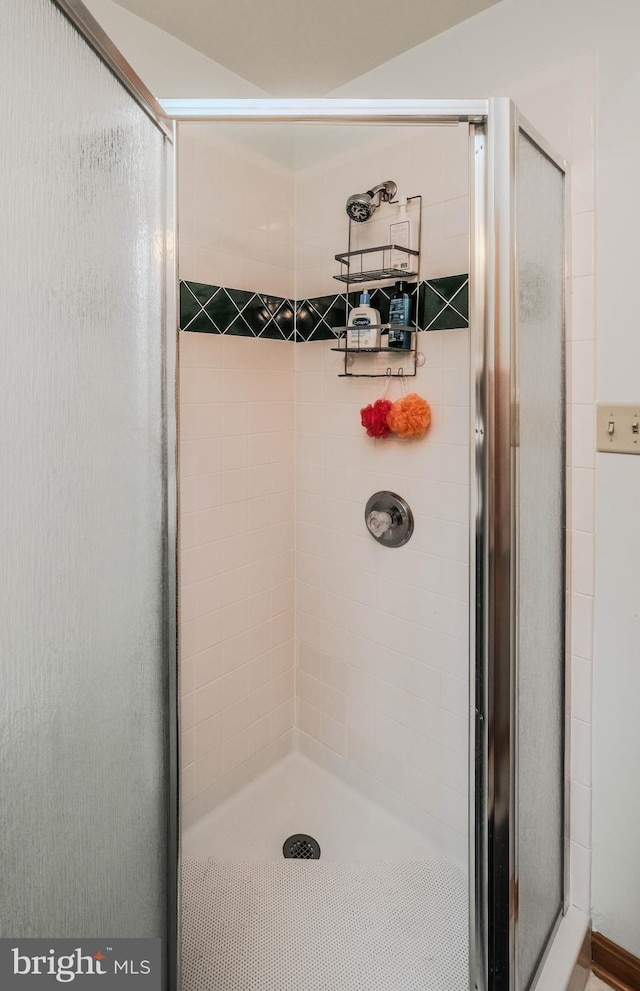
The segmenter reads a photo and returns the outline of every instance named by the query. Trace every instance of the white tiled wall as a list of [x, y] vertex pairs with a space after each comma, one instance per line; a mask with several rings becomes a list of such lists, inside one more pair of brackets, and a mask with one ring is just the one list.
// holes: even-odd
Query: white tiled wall
[[[468, 272], [468, 130], [461, 127], [385, 128], [382, 136], [353, 146], [352, 151], [295, 171], [296, 293], [298, 298], [335, 293], [344, 287], [333, 278], [341, 270], [334, 258], [337, 252], [347, 251], [348, 221], [345, 206], [349, 195], [364, 191], [389, 178], [396, 182], [399, 196], [422, 195], [421, 279]], [[398, 219], [398, 207], [383, 203], [367, 224], [352, 224], [353, 249], [390, 243], [389, 226]], [[418, 206], [416, 201], [409, 206], [410, 220], [415, 229], [413, 247], [417, 247]]]
[[[469, 331], [421, 333], [418, 344], [427, 361], [407, 387], [422, 394], [432, 406], [433, 422], [424, 440], [369, 439], [360, 423], [360, 408], [382, 395], [385, 379], [338, 379], [343, 361], [327, 341], [296, 346], [297, 576], [297, 726], [370, 778], [421, 809], [421, 821], [436, 844], [462, 859], [466, 857], [468, 700], [468, 475]], [[387, 178], [396, 181], [399, 195], [423, 194], [421, 279], [468, 272], [468, 140], [466, 127], [395, 128], [339, 157], [296, 172], [296, 284], [298, 297], [335, 293], [345, 287], [332, 278], [340, 269], [333, 256], [347, 247], [346, 197]], [[407, 546], [392, 550], [378, 546], [365, 528], [364, 509], [369, 496], [382, 488], [405, 496], [415, 514], [415, 532]], [[397, 220], [397, 208], [383, 204], [368, 224], [351, 226], [356, 248], [389, 242], [389, 224]], [[390, 359], [359, 358], [361, 371], [384, 370]], [[403, 391], [396, 379], [388, 397], [398, 399]]]
[[[420, 807], [433, 836], [464, 856], [466, 822], [467, 676], [468, 331], [422, 334], [419, 345], [428, 361], [411, 384], [432, 404], [433, 424], [425, 441], [367, 439], [359, 421], [359, 407], [377, 397], [383, 380], [339, 380], [340, 359], [325, 342], [301, 345], [181, 333], [183, 716], [184, 800], [201, 793], [291, 725], [293, 581], [292, 563], [294, 356], [296, 361], [298, 726], [362, 770]], [[405, 129], [383, 144], [371, 142], [296, 175], [297, 285], [280, 273], [280, 293], [298, 296], [339, 292], [333, 255], [346, 247], [345, 199], [352, 192], [391, 176], [402, 194], [424, 193], [422, 278], [468, 271], [467, 139], [464, 127], [418, 131]], [[286, 216], [276, 200], [272, 225], [266, 204], [255, 212], [255, 189], [293, 190], [282, 167], [261, 162], [202, 125], [190, 125], [181, 132], [180, 159], [181, 277], [276, 293], [273, 276], [251, 252], [260, 231], [277, 250]], [[364, 529], [363, 510], [368, 495], [380, 487], [398, 490], [412, 503], [417, 529], [408, 547], [392, 553], [377, 546]], [[390, 208], [365, 228], [369, 240], [389, 241]], [[239, 200], [244, 213], [230, 209]]]
[[183, 797], [186, 803], [293, 726], [293, 363], [294, 343], [184, 332], [180, 334], [181, 386], [180, 492], [181, 525], [180, 574]]
[[[360, 425], [359, 408], [381, 395], [384, 379], [338, 379], [342, 361], [326, 341], [297, 345], [297, 722], [300, 728], [421, 809], [433, 840], [464, 858], [467, 812], [468, 598], [468, 418], [469, 362], [468, 330], [422, 334], [419, 345], [427, 360], [409, 386], [430, 401], [433, 419], [425, 440], [372, 440]], [[379, 546], [365, 529], [364, 510], [368, 496], [383, 488], [406, 497], [415, 515], [415, 532], [407, 546], [392, 550]], [[395, 381], [389, 395], [397, 399], [403, 392]]]
[[195, 281], [287, 297], [294, 295], [294, 219], [293, 178], [291, 169], [256, 151], [240, 145], [213, 124], [180, 124], [178, 177], [179, 187], [179, 254], [180, 278]]
[[[181, 333], [182, 684], [184, 796], [188, 802], [291, 726], [292, 716], [294, 382], [296, 391], [298, 726], [345, 759], [419, 807], [432, 836], [463, 858], [465, 849], [467, 760], [468, 330], [420, 335], [426, 364], [410, 384], [430, 401], [434, 420], [426, 440], [373, 442], [359, 423], [359, 408], [378, 396], [383, 380], [339, 380], [340, 359], [325, 342], [305, 345]], [[424, 193], [422, 278], [468, 271], [467, 139], [463, 127], [404, 132], [382, 146], [369, 144], [296, 176], [297, 285], [281, 283], [282, 295], [339, 292], [333, 255], [346, 247], [346, 196], [390, 176], [404, 193]], [[248, 178], [256, 155], [231, 146], [210, 128], [191, 124], [181, 132], [180, 158], [181, 276], [187, 279], [276, 292], [271, 277], [249, 254], [257, 231], [281, 239], [282, 202], [276, 202], [273, 226], [266, 212], [260, 228], [251, 228], [256, 188], [287, 188], [282, 166], [262, 164], [262, 179]], [[364, 528], [363, 509], [369, 494], [383, 487], [405, 494], [415, 513], [416, 531], [408, 547], [392, 552], [377, 546]], [[367, 227], [369, 238], [387, 240], [390, 219], [382, 216]], [[244, 226], [231, 216], [230, 203], [242, 203]], [[392, 398], [401, 395], [400, 383], [393, 383]], [[305, 267], [305, 258], [323, 262]]]
[[[183, 800], [188, 802], [293, 727], [293, 675], [294, 343], [180, 332], [180, 577]], [[209, 125], [181, 125], [179, 152], [180, 196], [180, 274], [185, 279], [286, 295], [292, 292], [292, 179], [286, 169], [220, 138]], [[250, 199], [256, 210], [249, 217], [247, 191], [250, 187], [261, 192]], [[267, 246], [258, 251], [262, 236]]]

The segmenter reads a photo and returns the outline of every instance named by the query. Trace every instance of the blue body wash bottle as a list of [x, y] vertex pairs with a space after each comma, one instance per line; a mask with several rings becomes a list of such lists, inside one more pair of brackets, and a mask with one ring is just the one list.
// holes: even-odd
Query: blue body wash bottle
[[389, 348], [409, 350], [411, 346], [411, 300], [406, 288], [406, 283], [399, 281], [391, 299], [389, 313], [389, 329], [388, 344]]

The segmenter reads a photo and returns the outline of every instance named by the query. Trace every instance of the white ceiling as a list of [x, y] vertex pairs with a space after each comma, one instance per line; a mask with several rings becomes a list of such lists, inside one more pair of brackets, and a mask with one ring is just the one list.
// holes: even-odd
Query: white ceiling
[[320, 96], [491, 6], [499, 0], [118, 0], [119, 5], [159, 27], [274, 96], [299, 97]]

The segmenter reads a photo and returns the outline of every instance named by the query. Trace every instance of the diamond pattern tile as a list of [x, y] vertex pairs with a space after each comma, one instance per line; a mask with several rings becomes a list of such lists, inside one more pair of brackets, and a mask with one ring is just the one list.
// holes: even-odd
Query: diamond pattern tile
[[468, 326], [468, 275], [460, 275], [427, 281], [421, 285], [422, 292], [420, 328], [424, 330], [436, 330], [455, 329]]
[[[336, 338], [336, 328], [344, 326], [347, 320], [347, 310], [359, 303], [360, 292], [338, 294], [295, 300], [230, 288], [183, 281], [180, 285], [180, 326], [181, 330], [304, 342]], [[455, 329], [468, 327], [468, 275], [464, 274], [421, 282], [410, 287], [414, 310], [418, 315], [418, 327], [420, 331]], [[371, 294], [372, 305], [380, 311], [382, 323], [388, 322], [389, 304], [394, 287], [375, 288]]]

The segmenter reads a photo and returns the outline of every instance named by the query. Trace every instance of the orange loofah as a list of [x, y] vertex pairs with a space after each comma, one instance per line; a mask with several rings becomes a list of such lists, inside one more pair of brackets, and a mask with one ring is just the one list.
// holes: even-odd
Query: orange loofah
[[431, 413], [429, 405], [424, 399], [415, 393], [410, 393], [397, 401], [388, 414], [387, 421], [391, 431], [403, 438], [424, 437], [431, 420]]

